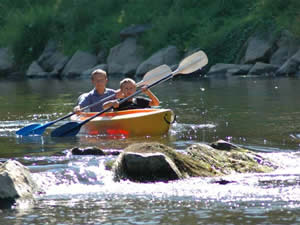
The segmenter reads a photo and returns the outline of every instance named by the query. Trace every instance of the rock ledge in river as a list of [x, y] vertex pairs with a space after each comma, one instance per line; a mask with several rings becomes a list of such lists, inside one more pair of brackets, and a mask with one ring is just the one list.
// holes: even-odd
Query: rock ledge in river
[[133, 144], [124, 149], [124, 152], [120, 154], [113, 166], [115, 180], [126, 179], [143, 182], [166, 181], [191, 177], [210, 177], [226, 175], [235, 172], [239, 173], [256, 172], [269, 172], [276, 168], [272, 163], [255, 153], [246, 149], [241, 148], [233, 144], [221, 140], [211, 145], [218, 148], [222, 147], [223, 149], [217, 149], [203, 143], [195, 144], [191, 146], [187, 149], [187, 154], [177, 152], [176, 150], [162, 144], [156, 143], [143, 143]]

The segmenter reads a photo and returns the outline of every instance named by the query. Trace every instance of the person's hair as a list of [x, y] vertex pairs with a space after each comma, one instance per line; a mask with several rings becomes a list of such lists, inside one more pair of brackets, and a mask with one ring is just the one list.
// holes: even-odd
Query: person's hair
[[131, 83], [135, 85], [136, 85], [136, 83], [133, 79], [129, 78], [126, 78], [120, 81], [120, 88], [122, 88], [122, 86], [126, 83]]
[[91, 73], [91, 79], [93, 80], [95, 75], [98, 74], [104, 75], [107, 79], [107, 74], [104, 70], [100, 69], [97, 69], [95, 70]]

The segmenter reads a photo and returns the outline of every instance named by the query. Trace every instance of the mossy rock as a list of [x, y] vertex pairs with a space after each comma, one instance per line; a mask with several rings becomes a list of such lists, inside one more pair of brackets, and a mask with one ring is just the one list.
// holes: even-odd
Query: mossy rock
[[200, 176], [207, 177], [221, 175], [223, 174], [218, 171], [210, 164], [206, 162], [199, 160], [195, 159], [189, 155], [180, 153], [168, 146], [158, 143], [139, 143], [137, 144], [133, 144], [124, 149], [124, 152], [147, 153], [158, 153], [156, 152], [162, 153], [169, 157], [175, 164], [184, 177], [196, 177]]
[[269, 172], [273, 171], [276, 166], [266, 159], [251, 151], [247, 149], [241, 148], [240, 147], [229, 149], [227, 148], [223, 150], [213, 148], [208, 145], [199, 143], [200, 144], [195, 144], [191, 146], [187, 149], [188, 154], [195, 159], [204, 162], [209, 163], [207, 164], [213, 165], [214, 169], [218, 171], [223, 174], [229, 174], [235, 172], [241, 173], [260, 172]]

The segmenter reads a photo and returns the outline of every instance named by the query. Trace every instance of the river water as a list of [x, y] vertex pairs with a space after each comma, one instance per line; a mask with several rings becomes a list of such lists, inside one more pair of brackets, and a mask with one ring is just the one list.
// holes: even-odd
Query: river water
[[[167, 135], [160, 137], [147, 137], [124, 139], [99, 136], [79, 136], [72, 138], [52, 138], [48, 135], [52, 129], [66, 122], [62, 121], [47, 130], [42, 137], [16, 137], [15, 131], [31, 123], [42, 123], [53, 120], [66, 114], [72, 109], [78, 96], [91, 88], [90, 80], [57, 80], [53, 79], [19, 80], [0, 80], [0, 161], [15, 159], [28, 166], [39, 185], [43, 188], [44, 192], [36, 197], [34, 202], [22, 201], [17, 207], [1, 211], [0, 224], [149, 224], [300, 224], [300, 119], [300, 79], [292, 78], [237, 77], [226, 79], [214, 79], [191, 77], [179, 77], [158, 86], [152, 89], [161, 101], [161, 108], [170, 108], [177, 114], [177, 120]], [[109, 150], [120, 150], [132, 143], [147, 141], [157, 141], [183, 152], [191, 144], [201, 142], [210, 143], [220, 138], [253, 150], [276, 163], [279, 167], [274, 172], [263, 174], [234, 174], [221, 178], [234, 181], [224, 186], [213, 182], [215, 178], [194, 178], [165, 183], [151, 183], [143, 184], [124, 181], [117, 183], [112, 181], [112, 173], [104, 168], [105, 161], [116, 157], [58, 155], [53, 153], [67, 150], [75, 146], [95, 146]], [[111, 78], [109, 84], [110, 88], [118, 88], [119, 78]]]

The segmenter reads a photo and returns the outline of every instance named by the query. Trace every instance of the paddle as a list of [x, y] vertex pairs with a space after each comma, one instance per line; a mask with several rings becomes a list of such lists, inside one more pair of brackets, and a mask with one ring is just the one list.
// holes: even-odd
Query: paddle
[[[72, 112], [64, 116], [53, 121], [48, 122], [44, 124], [40, 124], [36, 123], [37, 124], [31, 124], [22, 128], [17, 131], [16, 132], [17, 135], [27, 136], [28, 135], [42, 135], [46, 128], [50, 126], [75, 114], [75, 112]], [[166, 65], [162, 65], [146, 73], [141, 81], [137, 83], [138, 88], [139, 87], [145, 85], [149, 85], [164, 77], [170, 73], [170, 68]], [[111, 99], [114, 97], [114, 93], [113, 95], [107, 97], [99, 101], [87, 106], [82, 108], [81, 110], [83, 111], [89, 108], [102, 103]]]
[[[201, 68], [207, 64], [208, 60], [206, 54], [202, 51], [198, 51], [181, 61], [177, 69], [173, 72], [169, 69], [170, 71], [169, 75], [167, 75], [160, 79], [149, 85], [148, 88], [154, 87], [154, 86], [167, 80], [180, 73], [183, 74], [188, 74], [193, 72]], [[81, 127], [82, 126], [91, 120], [104, 113], [112, 109], [114, 107], [112, 106], [108, 108], [103, 110], [96, 114], [81, 122], [69, 122], [55, 129], [51, 132], [51, 136], [53, 137], [74, 136], [80, 131]], [[133, 94], [119, 101], [120, 104], [124, 102], [141, 93], [143, 91], [140, 89]]]

